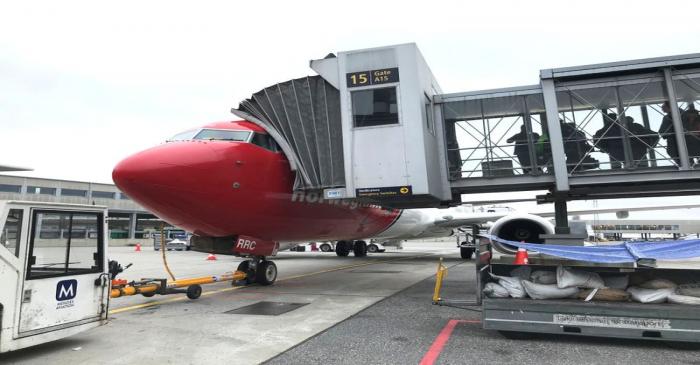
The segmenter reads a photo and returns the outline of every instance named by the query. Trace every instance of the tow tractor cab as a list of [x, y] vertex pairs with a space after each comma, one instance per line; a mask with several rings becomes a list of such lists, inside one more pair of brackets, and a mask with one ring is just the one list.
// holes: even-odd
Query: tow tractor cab
[[105, 219], [107, 212], [105, 207], [85, 205], [8, 201], [0, 201], [0, 353], [16, 350], [70, 336], [105, 323], [107, 318], [110, 283], [106, 255], [107, 244]]

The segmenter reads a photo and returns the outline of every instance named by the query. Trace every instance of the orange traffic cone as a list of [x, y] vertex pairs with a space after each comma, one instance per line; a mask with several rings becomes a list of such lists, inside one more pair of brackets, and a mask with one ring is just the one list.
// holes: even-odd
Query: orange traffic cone
[[214, 261], [217, 260], [216, 256], [212, 253], [211, 253], [207, 256], [206, 260], [210, 261]]
[[139, 252], [143, 251], [141, 249], [141, 244], [139, 243], [137, 243], [135, 248], [135, 252]]
[[523, 248], [518, 248], [518, 250], [515, 256], [514, 264], [517, 265], [528, 265], [529, 263], [527, 250]]

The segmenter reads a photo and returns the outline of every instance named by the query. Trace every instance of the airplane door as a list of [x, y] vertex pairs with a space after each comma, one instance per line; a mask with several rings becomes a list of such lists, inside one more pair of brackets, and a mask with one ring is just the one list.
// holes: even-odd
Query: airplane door
[[101, 320], [106, 317], [106, 306], [102, 305], [106, 298], [106, 288], [108, 280], [100, 280], [104, 267], [104, 249], [103, 245], [104, 225], [103, 213], [99, 212], [45, 210], [32, 210], [30, 226], [30, 239], [26, 257], [26, 272], [21, 298], [19, 325], [19, 333], [20, 337]]

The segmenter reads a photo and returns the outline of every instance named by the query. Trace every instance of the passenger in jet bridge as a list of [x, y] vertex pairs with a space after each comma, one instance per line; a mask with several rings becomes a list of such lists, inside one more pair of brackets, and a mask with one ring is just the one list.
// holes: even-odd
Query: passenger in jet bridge
[[676, 165], [681, 166], [680, 162], [678, 148], [671, 114], [670, 103], [666, 100], [662, 105], [662, 111], [666, 114], [663, 118], [658, 132], [666, 141], [666, 150], [668, 154], [674, 161]]
[[681, 113], [681, 117], [682, 123], [687, 132], [686, 137], [686, 142], [691, 163], [692, 166], [696, 158], [700, 156], [700, 115], [695, 108], [694, 102], [690, 101], [688, 105], [687, 109]]
[[649, 167], [647, 155], [648, 150], [654, 148], [658, 142], [659, 138], [658, 134], [652, 130], [649, 129], [638, 123], [635, 123], [633, 118], [627, 115], [625, 128], [626, 127], [630, 135], [630, 142], [633, 156], [633, 165], [641, 167]]
[[589, 155], [589, 152], [593, 150], [587, 139], [586, 135], [577, 128], [574, 123], [564, 123], [561, 119], [560, 121], [562, 134], [563, 138], [566, 157], [567, 170], [571, 172], [575, 170], [580, 171], [598, 168], [599, 164], [597, 160]]
[[[530, 174], [532, 170], [531, 166], [532, 162], [530, 158], [530, 155], [528, 147], [528, 134], [525, 125], [522, 125], [520, 132], [514, 135], [507, 139], [506, 143], [515, 143], [514, 152], [518, 159], [523, 171], [523, 174]], [[530, 137], [534, 144], [540, 137], [539, 133], [532, 132]]]
[[598, 130], [594, 135], [593, 140], [596, 147], [610, 156], [610, 169], [620, 169], [622, 166], [622, 162], [625, 161], [624, 150], [621, 138], [621, 130], [617, 120], [618, 118], [616, 113], [607, 113], [603, 112], [603, 127]]

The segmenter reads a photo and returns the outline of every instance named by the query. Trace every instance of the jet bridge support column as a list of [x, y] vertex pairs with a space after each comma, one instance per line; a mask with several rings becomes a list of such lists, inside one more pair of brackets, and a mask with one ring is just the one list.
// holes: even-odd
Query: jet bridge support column
[[560, 235], [566, 235], [570, 234], [570, 229], [568, 225], [567, 196], [569, 189], [568, 172], [560, 122], [559, 121], [558, 107], [554, 81], [550, 70], [543, 70], [541, 73], [541, 82], [547, 119], [547, 126], [552, 158], [551, 162], [555, 177], [555, 187], [551, 194], [554, 196], [555, 214], [555, 235], [550, 235], [544, 239], [561, 239]]
[[555, 194], [555, 200], [554, 204], [555, 212], [555, 234], [570, 234], [570, 228], [568, 224], [568, 213], [566, 196], [559, 194]]

